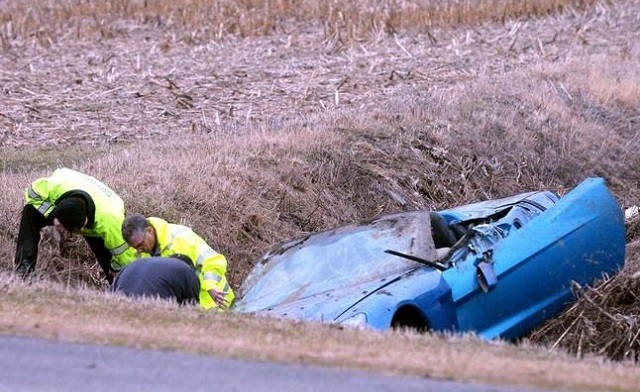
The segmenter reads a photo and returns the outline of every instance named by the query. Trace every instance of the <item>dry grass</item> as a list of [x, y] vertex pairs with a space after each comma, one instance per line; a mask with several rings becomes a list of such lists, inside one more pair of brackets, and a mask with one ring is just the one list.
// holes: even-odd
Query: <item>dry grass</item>
[[[24, 186], [64, 164], [103, 179], [123, 197], [129, 210], [188, 224], [230, 259], [230, 282], [237, 288], [257, 258], [274, 244], [292, 237], [386, 212], [444, 207], [541, 188], [565, 192], [587, 176], [604, 176], [623, 207], [640, 203], [638, 136], [640, 48], [637, 39], [639, 1], [577, 2], [575, 9], [560, 1], [403, 2], [361, 1], [326, 9], [327, 2], [295, 8], [290, 1], [271, 2], [268, 12], [250, 1], [223, 2], [187, 1], [179, 11], [166, 1], [106, 2], [62, 1], [24, 2], [0, 0], [0, 83], [3, 100], [0, 117], [0, 271], [10, 271]], [[637, 360], [637, 324], [640, 312], [634, 302], [618, 302], [639, 296], [633, 276], [640, 268], [638, 230], [629, 230], [626, 268], [620, 276], [593, 291], [556, 322], [533, 334], [529, 341], [567, 350], [582, 357], [594, 353], [616, 359]], [[76, 239], [62, 249], [43, 243], [38, 268], [41, 278], [74, 287], [103, 288], [97, 267], [84, 243]], [[74, 332], [53, 321], [38, 330], [16, 315], [22, 288], [26, 299], [34, 296], [31, 288], [14, 285], [9, 291], [14, 305], [1, 307], [6, 331], [72, 338]], [[503, 348], [532, 355], [532, 367], [541, 349], [524, 346]], [[612, 337], [611, 325], [598, 319], [608, 315], [625, 322]], [[77, 325], [104, 321], [99, 307]], [[441, 357], [456, 356], [444, 347], [468, 344], [454, 339], [441, 346]], [[70, 318], [83, 299], [73, 298], [62, 317]], [[243, 328], [247, 320], [230, 315], [228, 329]], [[146, 317], [122, 316], [134, 324], [156, 316], [153, 305]], [[433, 377], [457, 377], [440, 368], [429, 369]], [[499, 355], [486, 360], [487, 366], [507, 366]], [[304, 353], [287, 351], [285, 360], [304, 360]], [[579, 390], [580, 380], [564, 380], [558, 383]], [[593, 366], [567, 360], [566, 367]], [[316, 327], [298, 327], [313, 336]], [[431, 13], [438, 2], [442, 16]], [[565, 373], [588, 374], [590, 368]], [[82, 331], [83, 340], [96, 336]], [[531, 370], [543, 375], [555, 370]], [[387, 334], [370, 338], [386, 341]], [[480, 377], [478, 368], [469, 379]], [[564, 369], [554, 361], [550, 367]]]
[[4, 48], [10, 47], [13, 39], [34, 39], [42, 45], [52, 45], [56, 39], [108, 39], [128, 35], [134, 28], [159, 27], [170, 31], [179, 26], [177, 38], [192, 43], [208, 40], [220, 40], [232, 36], [249, 37], [294, 31], [306, 25], [313, 25], [322, 30], [325, 37], [341, 40], [361, 39], [380, 33], [394, 33], [409, 29], [427, 32], [435, 28], [503, 21], [519, 17], [534, 18], [561, 11], [570, 11], [594, 4], [595, 0], [570, 1], [566, 0], [492, 0], [408, 1], [362, 0], [347, 2], [327, 2], [307, 3], [302, 8], [296, 0], [275, 0], [266, 2], [253, 0], [187, 0], [177, 3], [164, 0], [114, 0], [95, 2], [80, 0], [50, 0], [34, 2], [4, 0], [0, 23], [4, 23], [0, 36]]
[[617, 361], [629, 361], [637, 363], [640, 361], [640, 319], [638, 309], [640, 297], [640, 242], [637, 237], [640, 232], [640, 221], [636, 220], [627, 227], [627, 237], [629, 241], [627, 248], [627, 263], [625, 272], [607, 280], [597, 287], [574, 287], [579, 300], [562, 314], [537, 330], [529, 337], [534, 341], [545, 344], [552, 348], [562, 347], [580, 357], [594, 353]]

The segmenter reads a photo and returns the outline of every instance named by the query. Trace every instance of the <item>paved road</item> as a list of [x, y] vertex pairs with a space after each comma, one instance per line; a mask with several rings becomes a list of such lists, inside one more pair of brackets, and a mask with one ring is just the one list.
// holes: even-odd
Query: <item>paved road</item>
[[477, 386], [453, 382], [437, 381], [414, 377], [390, 377], [361, 372], [351, 372], [315, 367], [277, 364], [184, 354], [176, 352], [122, 348], [83, 344], [74, 344], [40, 339], [0, 336], [0, 390], [12, 392], [56, 392], [151, 391], [156, 392], [173, 391], [208, 391], [223, 392], [240, 391], [263, 392], [355, 391], [360, 392], [385, 392], [389, 391], [418, 392], [444, 391], [451, 392], [542, 392], [531, 390]]

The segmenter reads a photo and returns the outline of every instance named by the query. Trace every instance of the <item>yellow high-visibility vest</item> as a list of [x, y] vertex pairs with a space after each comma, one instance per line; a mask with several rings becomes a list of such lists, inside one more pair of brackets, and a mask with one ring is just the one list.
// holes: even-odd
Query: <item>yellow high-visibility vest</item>
[[67, 168], [62, 168], [54, 171], [51, 176], [37, 179], [25, 190], [26, 203], [34, 206], [44, 217], [48, 217], [53, 211], [60, 196], [70, 191], [76, 190], [83, 191], [91, 197], [95, 206], [95, 215], [93, 227], [84, 229], [80, 232], [84, 236], [103, 238], [106, 247], [112, 255], [111, 266], [116, 271], [135, 260], [136, 256], [135, 249], [131, 248], [123, 239], [121, 231], [121, 226], [125, 216], [125, 209], [123, 200], [111, 189], [106, 185], [92, 176]]
[[227, 262], [225, 256], [215, 251], [198, 235], [186, 226], [169, 223], [162, 219], [150, 216], [147, 221], [155, 228], [159, 253], [153, 256], [170, 257], [177, 254], [187, 255], [194, 265], [201, 284], [200, 295], [200, 306], [206, 309], [219, 308], [208, 291], [214, 289], [224, 292], [227, 303], [231, 304], [234, 299], [235, 295], [226, 278]]

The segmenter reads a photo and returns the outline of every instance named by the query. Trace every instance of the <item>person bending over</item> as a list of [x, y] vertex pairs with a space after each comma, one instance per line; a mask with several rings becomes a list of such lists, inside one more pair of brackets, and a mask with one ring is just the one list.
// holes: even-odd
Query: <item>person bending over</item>
[[125, 216], [124, 202], [112, 189], [92, 176], [67, 168], [61, 168], [54, 171], [50, 176], [37, 179], [25, 190], [26, 202], [22, 210], [15, 256], [16, 273], [24, 278], [33, 272], [36, 266], [41, 230], [46, 226], [54, 226], [59, 231], [82, 235], [96, 257], [108, 282], [112, 282], [112, 271], [116, 271], [136, 258], [135, 250], [129, 247], [122, 237], [121, 226]]
[[200, 306], [206, 309], [226, 309], [232, 305], [235, 295], [226, 278], [227, 262], [225, 256], [215, 251], [199, 236], [188, 227], [171, 223], [156, 217], [145, 218], [142, 214], [134, 214], [126, 217], [122, 224], [122, 236], [132, 248], [136, 249], [140, 257], [158, 256], [165, 257], [172, 257], [177, 254], [185, 255], [192, 261], [200, 282], [200, 291], [199, 300]]

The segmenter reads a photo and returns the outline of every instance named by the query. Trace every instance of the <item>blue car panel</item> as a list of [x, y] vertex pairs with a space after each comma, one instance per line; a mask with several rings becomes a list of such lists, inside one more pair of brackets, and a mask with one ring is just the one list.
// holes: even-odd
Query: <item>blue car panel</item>
[[[283, 244], [263, 257], [249, 275], [240, 291], [242, 297], [234, 306], [235, 311], [262, 314], [303, 320], [361, 326], [383, 330], [396, 326], [406, 326], [424, 329], [474, 332], [486, 339], [499, 338], [513, 339], [521, 336], [560, 312], [573, 298], [571, 288], [572, 280], [582, 285], [592, 283], [603, 275], [616, 273], [624, 264], [625, 238], [623, 213], [601, 178], [590, 178], [561, 198], [548, 191], [524, 193], [507, 198], [476, 203], [437, 212], [417, 211], [394, 214], [318, 233]], [[444, 249], [434, 241], [433, 230], [442, 230], [433, 223], [438, 216], [444, 218], [445, 228], [456, 234], [454, 243]]]

